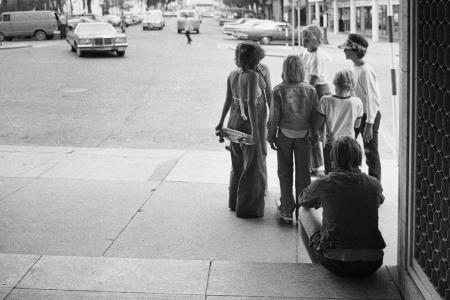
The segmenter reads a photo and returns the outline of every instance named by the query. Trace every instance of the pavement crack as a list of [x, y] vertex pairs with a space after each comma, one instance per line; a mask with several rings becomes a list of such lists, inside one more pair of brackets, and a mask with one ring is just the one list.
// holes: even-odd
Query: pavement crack
[[205, 300], [207, 300], [208, 294], [208, 290], [210, 277], [211, 269], [213, 261], [211, 259], [209, 262], [209, 267], [208, 272], [206, 285], [205, 290]]
[[37, 260], [32, 264], [24, 274], [17, 282], [14, 286], [9, 292], [3, 299], [7, 299], [9, 296], [17, 287], [23, 280], [34, 267], [40, 260], [43, 256], [39, 256]]
[[146, 204], [151, 198], [156, 190], [159, 188], [162, 183], [162, 181], [161, 181], [158, 186], [150, 191], [150, 195], [144, 201], [131, 217], [127, 223], [125, 225], [118, 233], [114, 238], [107, 240], [111, 240], [111, 242], [101, 255], [105, 257], [106, 254], [117, 240], [120, 236], [127, 228], [140, 212], [143, 212], [144, 210], [143, 208]]

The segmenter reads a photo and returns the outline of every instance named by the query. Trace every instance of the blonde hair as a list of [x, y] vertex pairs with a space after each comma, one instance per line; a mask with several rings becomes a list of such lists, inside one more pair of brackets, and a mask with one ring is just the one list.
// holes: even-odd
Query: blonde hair
[[347, 91], [352, 90], [355, 86], [354, 80], [353, 73], [352, 71], [348, 69], [344, 69], [337, 72], [334, 77], [333, 82], [336, 88], [342, 91]]
[[298, 83], [303, 81], [305, 76], [304, 73], [304, 67], [302, 59], [297, 55], [288, 55], [284, 61], [283, 64], [282, 77], [285, 82], [290, 83]]
[[304, 35], [304, 38], [308, 38], [316, 41], [318, 45], [320, 45], [322, 41], [322, 34], [319, 27], [315, 25], [310, 25], [303, 31]]

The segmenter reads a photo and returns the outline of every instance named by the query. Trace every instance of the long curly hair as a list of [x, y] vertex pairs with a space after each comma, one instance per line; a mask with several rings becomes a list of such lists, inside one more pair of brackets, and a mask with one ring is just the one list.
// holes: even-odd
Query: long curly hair
[[263, 49], [257, 44], [252, 42], [240, 42], [236, 48], [235, 53], [235, 59], [236, 65], [244, 70], [255, 70], [260, 61], [265, 57], [265, 53]]

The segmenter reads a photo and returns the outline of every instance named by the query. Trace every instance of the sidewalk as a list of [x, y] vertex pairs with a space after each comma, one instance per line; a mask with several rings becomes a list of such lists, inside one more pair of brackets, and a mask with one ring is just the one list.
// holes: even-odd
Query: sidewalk
[[[230, 165], [228, 152], [140, 149], [111, 149], [99, 148], [0, 146], [0, 300], [7, 295], [7, 299], [175, 299], [245, 299], [251, 297], [314, 299], [400, 299], [389, 271], [385, 266], [369, 279], [340, 279], [319, 266], [311, 264], [302, 243], [296, 226], [281, 226], [277, 223], [275, 201], [279, 194], [276, 172], [276, 156], [272, 153], [268, 156], [269, 195], [266, 201], [265, 217], [260, 219], [238, 219], [227, 207], [227, 187]], [[384, 171], [383, 185], [387, 202], [380, 208], [380, 226], [388, 246], [385, 252], [385, 265], [396, 265], [397, 200], [396, 167], [394, 161], [383, 161]]]

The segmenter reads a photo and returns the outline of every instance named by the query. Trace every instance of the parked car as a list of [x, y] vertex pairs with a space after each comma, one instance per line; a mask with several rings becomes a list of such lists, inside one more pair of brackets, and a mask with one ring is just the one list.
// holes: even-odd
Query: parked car
[[218, 19], [219, 25], [222, 26], [227, 23], [235, 22], [237, 20], [243, 18], [256, 18], [256, 14], [254, 12], [250, 11], [244, 11], [240, 9], [230, 9], [230, 10], [223, 12], [221, 16]]
[[[247, 40], [258, 41], [262, 44], [282, 43], [291, 42], [292, 40], [292, 32], [296, 33], [295, 34], [295, 43], [298, 43], [298, 36], [299, 30], [292, 27], [289, 23], [281, 22], [266, 22], [251, 28], [239, 29], [234, 32], [233, 36], [241, 40]], [[287, 30], [287, 36], [285, 35]]]
[[121, 21], [121, 17], [120, 17], [116, 15], [107, 15], [103, 16], [106, 22], [107, 22], [114, 26], [120, 26]]
[[69, 16], [68, 22], [68, 26], [74, 28], [80, 23], [93, 22], [106, 22], [106, 21], [103, 17], [103, 16], [91, 14], [83, 14], [81, 15], [73, 15]]
[[161, 10], [148, 10], [144, 17], [142, 27], [143, 25], [143, 30], [149, 30], [155, 28], [159, 29], [160, 31], [165, 25], [165, 21], [163, 13]]
[[52, 11], [13, 11], [9, 12], [3, 12], [0, 16], [0, 38], [10, 40], [15, 37], [24, 36], [33, 36], [38, 40], [52, 39], [56, 35], [60, 35], [59, 27], [60, 23], [58, 15]]
[[74, 30], [69, 30], [66, 40], [70, 46], [72, 51], [75, 51], [80, 58], [87, 52], [116, 52], [118, 57], [124, 57], [127, 46], [128, 46], [126, 36], [124, 33], [119, 33], [111, 24], [103, 22], [94, 22], [90, 23], [79, 23]]
[[201, 20], [198, 14], [195, 10], [180, 10], [177, 17], [177, 27], [178, 33], [184, 32], [186, 16], [191, 23], [194, 29], [197, 33], [200, 33], [200, 26]]
[[142, 24], [143, 31], [144, 30], [148, 30], [155, 29], [162, 30], [165, 24], [165, 22], [163, 18], [163, 14], [160, 10], [159, 13], [151, 12], [147, 13], [144, 17]]
[[177, 13], [173, 11], [164, 11], [163, 15], [165, 16], [163, 17], [177, 17]]
[[236, 22], [225, 24], [222, 28], [222, 32], [225, 34], [232, 35], [235, 30], [250, 28], [260, 25], [260, 24], [269, 22], [273, 22], [274, 21], [259, 19], [253, 19], [243, 18], [241, 19], [240, 19]]

